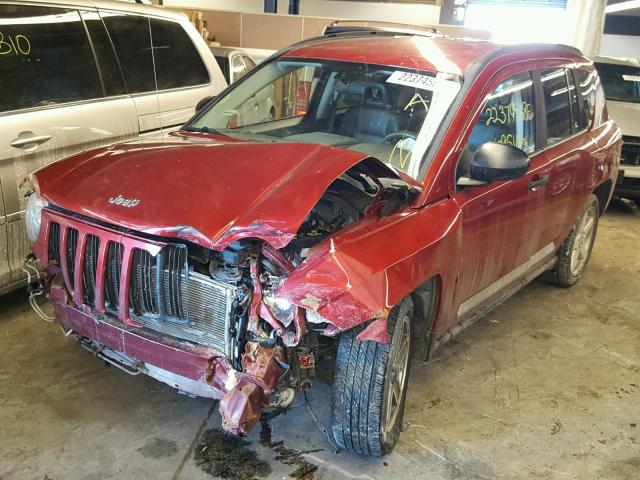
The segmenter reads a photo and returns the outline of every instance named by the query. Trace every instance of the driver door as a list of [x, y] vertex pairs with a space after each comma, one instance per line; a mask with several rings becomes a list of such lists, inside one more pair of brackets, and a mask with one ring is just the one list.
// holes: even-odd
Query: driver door
[[512, 145], [525, 151], [530, 157], [530, 170], [521, 177], [513, 180], [493, 182], [487, 185], [458, 187], [454, 197], [461, 207], [462, 215], [462, 248], [455, 304], [459, 305], [458, 321], [473, 315], [498, 299], [505, 290], [519, 280], [536, 265], [548, 259], [554, 252], [553, 245], [541, 245], [545, 208], [545, 182], [548, 177], [547, 167], [536, 143], [536, 109], [534, 99], [534, 85], [532, 73], [527, 71], [513, 75], [500, 82], [488, 96], [479, 118], [473, 126], [456, 172], [457, 179], [468, 175], [470, 163], [473, 153], [479, 146], [487, 142], [495, 142]]

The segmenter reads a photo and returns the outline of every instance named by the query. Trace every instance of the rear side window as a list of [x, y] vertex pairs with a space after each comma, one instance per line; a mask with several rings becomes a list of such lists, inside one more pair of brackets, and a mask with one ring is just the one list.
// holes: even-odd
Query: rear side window
[[571, 70], [567, 70], [565, 74], [566, 74], [567, 78], [568, 90], [570, 100], [571, 108], [571, 118], [572, 132], [576, 132], [581, 130], [579, 121], [580, 113], [579, 96]]
[[547, 138], [547, 144], [551, 145], [571, 136], [571, 114], [570, 99], [566, 72], [564, 68], [557, 69], [545, 69], [540, 71], [546, 108]]
[[582, 108], [579, 123], [580, 128], [588, 128], [592, 121], [595, 111], [596, 83], [597, 77], [595, 71], [590, 72], [578, 69], [576, 73], [579, 94], [582, 104]]
[[125, 94], [127, 93], [119, 63], [115, 54], [111, 40], [101, 19], [96, 12], [83, 12], [82, 17], [87, 27], [98, 63], [106, 95], [111, 96]]
[[511, 145], [521, 149], [527, 153], [532, 153], [535, 149], [535, 121], [532, 79], [529, 71], [512, 77], [500, 84], [490, 96], [478, 121], [469, 138], [468, 145], [470, 152], [475, 152], [483, 143], [494, 142]]
[[0, 26], [0, 111], [8, 111], [84, 100], [102, 97], [103, 93], [93, 55], [78, 11], [47, 7], [0, 4], [0, 18], [3, 22]]
[[158, 86], [160, 90], [200, 85], [209, 83], [209, 76], [205, 66], [195, 46], [181, 25], [174, 22], [155, 19], [151, 19], [151, 30]]
[[102, 18], [115, 48], [125, 78], [129, 93], [139, 93], [152, 91], [156, 90], [149, 24], [149, 19], [145, 17], [106, 12], [101, 12]]

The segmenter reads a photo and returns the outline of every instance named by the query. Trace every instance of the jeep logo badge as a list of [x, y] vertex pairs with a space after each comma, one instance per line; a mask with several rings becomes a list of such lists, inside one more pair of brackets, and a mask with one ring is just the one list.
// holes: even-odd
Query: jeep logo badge
[[113, 205], [119, 205], [124, 207], [131, 208], [137, 206], [140, 202], [140, 200], [135, 198], [129, 199], [125, 199], [121, 194], [116, 197], [110, 197], [108, 202]]

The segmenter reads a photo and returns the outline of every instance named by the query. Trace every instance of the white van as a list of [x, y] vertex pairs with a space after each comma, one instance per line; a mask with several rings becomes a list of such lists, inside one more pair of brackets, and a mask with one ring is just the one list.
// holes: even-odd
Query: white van
[[635, 200], [640, 203], [640, 61], [636, 59], [631, 59], [607, 57], [598, 57], [593, 59], [602, 83], [607, 101], [607, 106], [610, 116], [614, 119], [621, 129], [623, 134], [623, 142], [619, 173], [615, 193], [617, 195]]
[[114, 1], [67, 0], [25, 1], [0, 0], [0, 295], [23, 284], [22, 261], [31, 250], [24, 227], [25, 191], [22, 182], [29, 173], [46, 164], [83, 150], [149, 135], [180, 125], [192, 116], [199, 100], [217, 94], [226, 87], [226, 81], [206, 43], [183, 14], [143, 5]]

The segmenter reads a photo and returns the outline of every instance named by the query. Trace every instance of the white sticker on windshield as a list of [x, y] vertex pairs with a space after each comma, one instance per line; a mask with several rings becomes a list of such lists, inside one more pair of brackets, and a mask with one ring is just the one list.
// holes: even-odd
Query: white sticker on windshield
[[436, 77], [424, 75], [401, 71], [395, 71], [387, 80], [387, 82], [427, 90], [434, 90], [436, 85]]
[[640, 82], [640, 75], [622, 75], [622, 76], [625, 81], [636, 82]]

